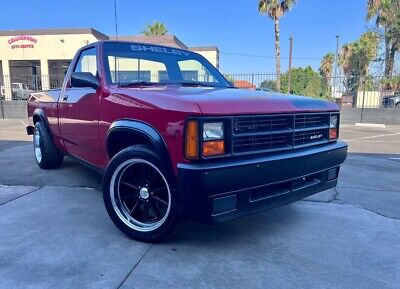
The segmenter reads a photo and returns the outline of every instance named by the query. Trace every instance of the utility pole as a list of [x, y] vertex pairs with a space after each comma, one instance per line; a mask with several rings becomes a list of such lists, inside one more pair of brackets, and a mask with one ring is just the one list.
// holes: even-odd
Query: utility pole
[[339, 43], [340, 37], [338, 34], [336, 37], [336, 47], [335, 64], [334, 77], [334, 81], [332, 81], [332, 84], [334, 88], [334, 92], [333, 96], [336, 97], [336, 92], [337, 76], [338, 78], [337, 73], [339, 62]]
[[288, 91], [286, 92], [290, 93], [291, 89], [291, 77], [292, 61], [293, 44], [293, 36], [291, 36], [289, 40], [290, 40], [290, 45], [289, 58], [289, 62], [288, 79]]
[[[118, 26], [117, 9], [117, 0], [114, 0], [114, 12], [115, 30], [115, 35], [117, 42], [118, 40]], [[117, 84], [119, 76], [118, 73], [118, 65], [117, 63], [118, 61], [116, 56], [114, 56], [114, 80]]]

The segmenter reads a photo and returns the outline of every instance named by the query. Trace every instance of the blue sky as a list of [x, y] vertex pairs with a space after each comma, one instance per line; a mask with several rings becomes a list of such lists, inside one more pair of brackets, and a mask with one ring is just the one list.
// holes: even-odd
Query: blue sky
[[[166, 24], [171, 34], [176, 34], [187, 46], [196, 46], [217, 45], [221, 52], [221, 71], [226, 72], [273, 72], [275, 64], [274, 37], [273, 21], [257, 12], [257, 0], [153, 0], [149, 1], [125, 0], [117, 0], [119, 34], [124, 35], [139, 34], [147, 24], [157, 20]], [[281, 21], [281, 39], [282, 57], [287, 58], [289, 49], [289, 38], [292, 33], [294, 40], [294, 66], [312, 65], [314, 68], [318, 68], [321, 56], [330, 51], [335, 52], [336, 42], [335, 35], [340, 35], [342, 43], [356, 40], [366, 29], [365, 16], [366, 0], [298, 0], [297, 4]], [[114, 34], [114, 23], [113, 0], [46, 0], [14, 0], [10, 1], [2, 0], [0, 6], [2, 13], [0, 20], [0, 30], [17, 29], [62, 28], [75, 28], [92, 27], [108, 35]], [[282, 69], [286, 71], [288, 63], [287, 59], [282, 59]], [[235, 54], [253, 55], [262, 57], [248, 57]]]

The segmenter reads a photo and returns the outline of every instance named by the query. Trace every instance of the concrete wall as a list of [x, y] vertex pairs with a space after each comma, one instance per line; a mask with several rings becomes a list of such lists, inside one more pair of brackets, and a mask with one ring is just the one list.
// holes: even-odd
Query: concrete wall
[[390, 125], [400, 125], [400, 109], [395, 109], [373, 108], [365, 108], [364, 110], [360, 108], [347, 108], [341, 110], [341, 124], [353, 124], [362, 122], [365, 123], [374, 123]]
[[0, 101], [0, 119], [26, 119], [27, 117], [27, 102], [25, 101]]

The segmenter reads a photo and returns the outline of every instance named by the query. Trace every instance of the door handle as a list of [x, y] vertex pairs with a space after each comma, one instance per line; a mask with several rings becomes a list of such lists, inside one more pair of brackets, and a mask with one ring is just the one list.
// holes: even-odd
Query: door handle
[[62, 101], [67, 101], [68, 99], [68, 95], [66, 94], [64, 94], [62, 98]]

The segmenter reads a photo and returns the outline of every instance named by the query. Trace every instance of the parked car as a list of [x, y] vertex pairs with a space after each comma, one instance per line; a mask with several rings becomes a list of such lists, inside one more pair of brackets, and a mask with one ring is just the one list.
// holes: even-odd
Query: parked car
[[36, 162], [43, 170], [60, 167], [66, 155], [103, 174], [103, 197], [108, 214], [119, 229], [136, 240], [151, 242], [162, 240], [172, 232], [181, 217], [207, 223], [219, 223], [296, 201], [308, 196], [336, 186], [340, 167], [347, 154], [347, 145], [339, 139], [339, 110], [337, 104], [319, 99], [237, 89], [232, 86], [217, 69], [202, 56], [190, 51], [161, 46], [128, 42], [104, 41], [88, 45], [78, 51], [66, 75], [62, 89], [33, 93], [28, 102], [29, 125], [26, 132], [33, 137], [33, 145]]
[[383, 107], [388, 108], [400, 108], [400, 92], [398, 92], [393, 95], [384, 97], [383, 96], [382, 105]]
[[32, 92], [28, 87], [26, 84], [20, 83], [12, 83], [12, 99], [15, 100], [27, 100]]

